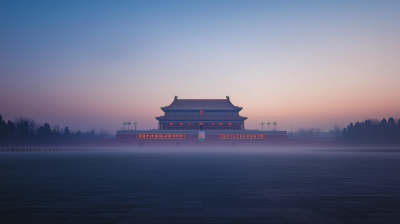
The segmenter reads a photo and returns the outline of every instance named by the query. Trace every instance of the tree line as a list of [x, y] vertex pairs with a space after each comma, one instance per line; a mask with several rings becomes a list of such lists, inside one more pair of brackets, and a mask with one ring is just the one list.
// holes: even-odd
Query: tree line
[[37, 124], [34, 120], [27, 118], [20, 117], [15, 119], [13, 121], [9, 120], [6, 122], [0, 114], [0, 144], [3, 145], [24, 145], [31, 144], [38, 145], [61, 144], [69, 144], [78, 143], [82, 138], [99, 137], [111, 137], [111, 134], [104, 130], [100, 130], [100, 133], [95, 133], [95, 130], [91, 130], [87, 132], [80, 130], [71, 131], [67, 126], [63, 130], [58, 126], [51, 127], [48, 123], [41, 125]]
[[377, 144], [400, 144], [400, 119], [396, 122], [394, 118], [390, 117], [387, 121], [385, 118], [380, 121], [373, 119], [368, 119], [363, 122], [350, 123], [350, 125], [343, 129], [342, 134], [342, 140], [347, 143], [370, 144], [374, 145]]
[[288, 132], [288, 138], [291, 139], [296, 139], [317, 140], [327, 140], [332, 141], [332, 140], [336, 141], [340, 141], [341, 139], [341, 130], [338, 125], [334, 125], [333, 129], [328, 129], [330, 130], [323, 131], [319, 128], [299, 128], [297, 132]]

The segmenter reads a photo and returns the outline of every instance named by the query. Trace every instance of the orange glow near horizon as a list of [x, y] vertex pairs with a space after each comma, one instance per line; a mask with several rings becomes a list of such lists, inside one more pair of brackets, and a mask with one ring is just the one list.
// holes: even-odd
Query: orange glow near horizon
[[[399, 1], [389, 1], [384, 4], [378, 1], [361, 4], [341, 2], [316, 4], [312, 3], [269, 4], [266, 0], [249, 4], [244, 1], [229, 5], [229, 10], [225, 10], [225, 4], [202, 3], [210, 16], [205, 16], [199, 8], [186, 6], [176, 7], [172, 4], [166, 4], [166, 8], [147, 11], [139, 3], [135, 8], [142, 13], [132, 13], [128, 5], [125, 11], [115, 10], [118, 4], [110, 3], [93, 10], [80, 9], [80, 3], [69, 3], [72, 7], [59, 7], [37, 3], [43, 14], [29, 8], [25, 3], [9, 3], [14, 6], [3, 9], [1, 50], [0, 114], [6, 122], [21, 116], [31, 118], [39, 124], [49, 123], [73, 130], [105, 129], [113, 133], [124, 128], [123, 122], [138, 122], [137, 129], [154, 129], [158, 127], [157, 117], [165, 115], [160, 108], [170, 105], [176, 95], [180, 99], [224, 99], [228, 96], [233, 105], [244, 108], [238, 114], [247, 118], [242, 125], [249, 129], [261, 129], [260, 122], [278, 122], [277, 129], [287, 131], [309, 128], [331, 129], [335, 124], [344, 129], [351, 122], [361, 122], [367, 119], [400, 118], [400, 62], [400, 25]], [[81, 35], [73, 35], [83, 24], [93, 28]], [[92, 18], [104, 18], [107, 23], [104, 28], [98, 26], [98, 21]], [[202, 110], [205, 118], [209, 112], [196, 107], [197, 116]], [[71, 20], [69, 15], [79, 15], [79, 19]], [[135, 20], [135, 29], [125, 29], [133, 24]], [[224, 124], [215, 122], [216, 127]], [[93, 37], [99, 37], [92, 43]]]

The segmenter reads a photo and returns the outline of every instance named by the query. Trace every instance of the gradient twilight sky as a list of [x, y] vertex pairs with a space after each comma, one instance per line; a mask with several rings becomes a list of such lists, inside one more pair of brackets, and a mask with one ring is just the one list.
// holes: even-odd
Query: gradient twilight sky
[[290, 131], [292, 121], [293, 129], [315, 127], [330, 129], [337, 123], [342, 128], [353, 122], [371, 118], [379, 119], [400, 116], [400, 1], [146, 1], [0, 1], [0, 113], [4, 119], [13, 119], [18, 116], [26, 116], [42, 124], [58, 125], [72, 129], [104, 128], [112, 132], [122, 127], [122, 121], [139, 121], [138, 129], [157, 128], [156, 116], [163, 115], [159, 107], [171, 104], [175, 95], [182, 99], [222, 99], [229, 95], [233, 104], [244, 108], [240, 115], [250, 118], [245, 123], [246, 128], [260, 128], [259, 122], [278, 121], [278, 129]]

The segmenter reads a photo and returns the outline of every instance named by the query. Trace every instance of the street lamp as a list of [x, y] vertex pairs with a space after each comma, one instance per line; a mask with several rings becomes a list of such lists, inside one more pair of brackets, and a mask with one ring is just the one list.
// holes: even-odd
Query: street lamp
[[263, 130], [263, 125], [266, 124], [262, 121], [261, 120], [260, 125], [262, 125], [262, 132]]

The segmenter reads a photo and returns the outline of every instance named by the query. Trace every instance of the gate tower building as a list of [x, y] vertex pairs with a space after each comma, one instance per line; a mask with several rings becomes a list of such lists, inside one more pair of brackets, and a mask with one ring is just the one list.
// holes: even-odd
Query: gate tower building
[[234, 106], [227, 95], [226, 99], [179, 99], [175, 95], [174, 101], [168, 106], [160, 108], [164, 112], [164, 116], [156, 117], [159, 122], [158, 127], [159, 130], [244, 130], [244, 122], [247, 118], [239, 115], [239, 112], [243, 109], [242, 107]]

